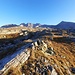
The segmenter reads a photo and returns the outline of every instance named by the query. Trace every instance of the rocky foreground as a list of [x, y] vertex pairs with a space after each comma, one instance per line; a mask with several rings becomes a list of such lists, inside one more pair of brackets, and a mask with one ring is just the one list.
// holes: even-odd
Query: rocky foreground
[[21, 67], [21, 68], [16, 67], [18, 68], [16, 68], [12, 67], [8, 72], [6, 75], [75, 75], [75, 43], [71, 42], [67, 43], [68, 42], [60, 42], [60, 43], [58, 42], [45, 39], [46, 40], [41, 41], [37, 41], [32, 44], [33, 45], [32, 48], [28, 48], [31, 50], [31, 54], [29, 58]]
[[[51, 29], [39, 28], [32, 28], [22, 27], [19, 27], [15, 28], [9, 28], [1, 29], [0, 40], [0, 75], [75, 75], [75, 37], [74, 32], [71, 32], [71, 34], [68, 32], [64, 30]], [[27, 53], [29, 50], [29, 54], [27, 56]], [[8, 56], [10, 57], [7, 57]]]

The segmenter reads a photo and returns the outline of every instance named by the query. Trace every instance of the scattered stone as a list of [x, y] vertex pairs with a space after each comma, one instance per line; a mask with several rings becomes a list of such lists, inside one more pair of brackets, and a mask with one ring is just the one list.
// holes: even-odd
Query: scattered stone
[[48, 68], [51, 72], [52, 70], [52, 66], [48, 65]]
[[21, 75], [26, 75], [24, 73]]
[[50, 54], [50, 55], [54, 55], [55, 54], [52, 47], [48, 48], [46, 52]]
[[71, 68], [71, 71], [74, 75], [75, 73], [75, 68]]
[[53, 69], [51, 75], [57, 75], [57, 73], [53, 67]]

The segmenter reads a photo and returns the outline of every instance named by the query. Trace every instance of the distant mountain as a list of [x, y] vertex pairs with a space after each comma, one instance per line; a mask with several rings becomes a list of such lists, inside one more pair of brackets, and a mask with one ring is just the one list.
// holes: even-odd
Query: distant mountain
[[9, 25], [4, 25], [0, 27], [3, 28], [7, 28], [19, 26], [15, 24], [7, 24]]
[[21, 22], [20, 26], [23, 25], [21, 26], [26, 26], [27, 28], [28, 24], [22, 23]]
[[52, 28], [65, 29], [75, 29], [75, 23], [71, 22], [61, 21], [63, 22], [58, 23], [60, 24], [54, 25], [45, 25], [47, 24], [42, 25], [39, 23], [34, 24], [30, 23], [24, 24], [26, 23], [22, 23], [19, 25], [14, 24], [10, 24], [2, 26], [2, 28], [6, 28], [18, 26], [22, 26], [20, 25], [24, 26], [29, 27], [27, 26], [31, 27], [35, 27], [33, 28], [37, 27], [48, 28]]
[[37, 23], [35, 24], [30, 23], [24, 24], [26, 23], [21, 23], [20, 25], [28, 27], [29, 26], [33, 27], [33, 28], [38, 27], [42, 24], [39, 23]]
[[55, 25], [41, 25], [38, 27], [47, 28], [55, 28]]
[[33, 24], [34, 29], [36, 27], [40, 27], [42, 25], [39, 23], [35, 23], [37, 24]]
[[75, 23], [71, 22], [67, 22], [63, 21], [61, 22], [57, 25], [55, 26], [56, 28], [67, 29], [75, 29]]
[[75, 29], [75, 23], [71, 22], [61, 21], [63, 22], [58, 23], [60, 24], [54, 25], [41, 25], [40, 27], [48, 28], [52, 28], [65, 29]]

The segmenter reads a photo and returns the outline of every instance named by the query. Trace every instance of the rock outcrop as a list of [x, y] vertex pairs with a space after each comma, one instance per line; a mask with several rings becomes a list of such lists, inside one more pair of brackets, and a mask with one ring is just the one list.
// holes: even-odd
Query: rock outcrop
[[19, 66], [23, 64], [28, 58], [30, 55], [30, 51], [29, 50], [25, 50], [20, 54], [18, 55], [5, 65], [3, 69], [1, 70], [0, 71], [0, 75], [2, 75], [6, 74], [7, 71], [12, 67], [17, 67], [19, 64]]

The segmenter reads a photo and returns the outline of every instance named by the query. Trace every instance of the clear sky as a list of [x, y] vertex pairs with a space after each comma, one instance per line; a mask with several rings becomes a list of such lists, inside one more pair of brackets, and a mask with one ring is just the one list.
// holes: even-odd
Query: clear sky
[[66, 21], [75, 22], [75, 0], [0, 0], [0, 26], [7, 24], [11, 24], [11, 23], [15, 24], [19, 24], [24, 22], [25, 23], [29, 22], [31, 23], [35, 23], [48, 24], [52, 25], [57, 24], [61, 21]]

